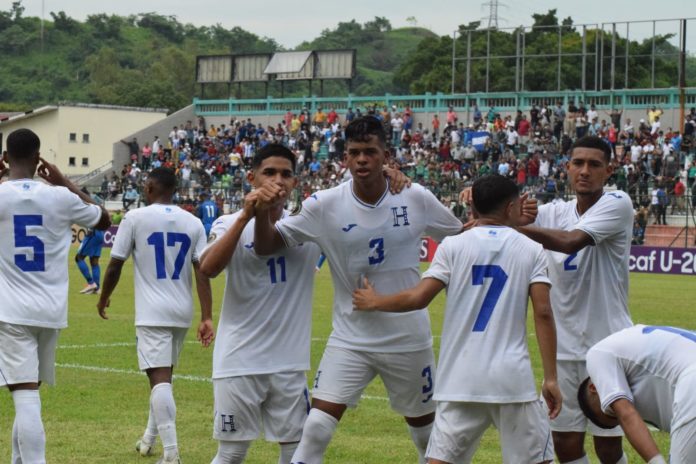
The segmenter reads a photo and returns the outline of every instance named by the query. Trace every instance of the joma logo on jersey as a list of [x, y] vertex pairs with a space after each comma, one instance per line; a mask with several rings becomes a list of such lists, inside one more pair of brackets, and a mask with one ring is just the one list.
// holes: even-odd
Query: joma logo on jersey
[[236, 430], [234, 419], [234, 415], [232, 415], [220, 414], [221, 420], [221, 432], [235, 432]]
[[409, 226], [410, 224], [408, 220], [407, 207], [405, 206], [401, 206], [401, 213], [399, 213], [399, 207], [391, 207], [392, 211], [394, 220], [393, 227], [399, 227], [402, 225], [401, 221], [403, 220], [403, 226]]

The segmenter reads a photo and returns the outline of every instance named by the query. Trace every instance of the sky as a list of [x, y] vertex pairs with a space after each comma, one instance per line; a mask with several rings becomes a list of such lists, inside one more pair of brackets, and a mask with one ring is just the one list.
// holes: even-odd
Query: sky
[[[362, 23], [378, 16], [387, 17], [395, 28], [409, 25], [406, 18], [415, 17], [419, 26], [427, 27], [439, 35], [451, 34], [459, 25], [487, 18], [489, 11], [483, 4], [488, 0], [350, 0], [346, 1], [324, 0], [305, 1], [273, 0], [256, 0], [241, 2], [237, 0], [119, 0], [106, 2], [97, 0], [22, 0], [26, 16], [41, 16], [43, 3], [45, 18], [50, 19], [50, 12], [64, 11], [71, 17], [82, 20], [91, 14], [101, 13], [127, 15], [148, 12], [176, 16], [180, 22], [192, 23], [198, 26], [220, 24], [227, 28], [238, 26], [256, 34], [273, 38], [284, 47], [291, 49], [302, 42], [318, 36], [321, 30], [334, 28], [338, 22], [354, 19]], [[692, 0], [584, 0], [501, 0], [498, 13], [500, 28], [532, 24], [532, 13], [543, 13], [553, 8], [557, 9], [559, 18], [572, 17], [576, 24], [586, 23], [590, 24], [690, 17], [695, 18], [688, 23], [687, 50], [696, 51], [696, 8]], [[652, 23], [631, 25], [630, 37], [646, 38], [652, 33]], [[678, 32], [677, 22], [658, 23], [656, 33]], [[0, 10], [9, 10], [13, 0], [0, 0]], [[625, 35], [625, 25], [617, 25], [621, 35]]]

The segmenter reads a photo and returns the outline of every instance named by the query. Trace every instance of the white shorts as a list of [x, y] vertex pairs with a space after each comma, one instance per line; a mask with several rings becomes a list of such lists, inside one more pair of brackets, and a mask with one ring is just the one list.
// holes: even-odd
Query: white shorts
[[214, 438], [223, 441], [247, 441], [259, 438], [263, 429], [266, 440], [274, 442], [296, 442], [300, 440], [303, 426], [310, 408], [306, 377], [305, 373], [297, 371], [233, 377], [213, 380], [214, 394]]
[[482, 435], [492, 423], [499, 431], [504, 464], [532, 464], [554, 460], [554, 451], [549, 422], [540, 401], [504, 404], [444, 401], [437, 404], [436, 417], [426, 453], [426, 457], [453, 463], [471, 463]]
[[59, 329], [44, 328], [0, 322], [0, 386], [41, 382], [53, 385], [55, 381], [55, 355], [59, 332]]
[[559, 360], [557, 363], [557, 375], [559, 386], [563, 400], [563, 404], [560, 412], [556, 419], [551, 421], [551, 431], [556, 432], [589, 432], [592, 436], [611, 437], [619, 437], [623, 436], [623, 432], [620, 426], [610, 429], [604, 429], [597, 426], [586, 418], [579, 405], [577, 398], [579, 386], [588, 376], [585, 361], [571, 361]]
[[327, 346], [325, 350], [314, 380], [312, 395], [314, 398], [355, 407], [368, 384], [379, 374], [386, 388], [392, 409], [405, 417], [419, 417], [434, 412], [435, 405], [432, 399], [434, 387], [435, 371], [435, 363], [432, 349], [428, 348], [420, 351], [401, 353], [379, 353], [359, 351], [331, 346]]
[[152, 368], [169, 367], [176, 365], [184, 343], [188, 328], [172, 327], [164, 327], [136, 326], [136, 344], [138, 359], [139, 369], [144, 371]]
[[696, 369], [681, 375], [679, 380], [676, 385], [674, 393], [672, 428], [670, 435], [670, 464], [689, 464], [696, 463], [696, 395], [693, 394], [696, 389]]

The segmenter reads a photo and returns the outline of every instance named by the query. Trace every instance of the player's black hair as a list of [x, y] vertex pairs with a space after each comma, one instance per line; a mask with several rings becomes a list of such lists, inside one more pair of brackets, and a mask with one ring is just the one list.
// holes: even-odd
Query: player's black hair
[[572, 145], [570, 149], [570, 154], [572, 159], [572, 152], [577, 148], [587, 148], [601, 150], [604, 154], [605, 160], [608, 164], [611, 160], [612, 153], [611, 148], [602, 138], [595, 136], [585, 136], [576, 140]]
[[472, 192], [472, 198], [474, 207], [478, 213], [484, 215], [495, 211], [504, 206], [519, 195], [519, 190], [516, 184], [512, 180], [500, 175], [494, 174], [481, 177], [473, 183]]
[[612, 426], [608, 426], [602, 423], [592, 410], [589, 404], [588, 394], [589, 388], [590, 377], [587, 377], [580, 385], [577, 394], [578, 403], [584, 415], [597, 426], [603, 429], [610, 429], [615, 428]]
[[39, 152], [40, 146], [40, 138], [32, 131], [29, 129], [23, 128], [13, 131], [7, 138], [6, 146], [7, 146], [8, 157], [15, 159], [27, 159]]
[[367, 142], [370, 136], [376, 136], [382, 146], [386, 146], [386, 136], [382, 122], [374, 116], [368, 116], [370, 115], [357, 118], [350, 122], [345, 129], [345, 138], [346, 142], [356, 141], [357, 142]]
[[148, 176], [148, 180], [155, 182], [159, 187], [168, 192], [174, 192], [177, 187], [177, 178], [173, 170], [168, 168], [160, 167], [161, 168], [156, 168], [151, 171]]
[[252, 160], [251, 167], [255, 170], [259, 168], [264, 160], [270, 157], [274, 157], [274, 156], [286, 158], [291, 162], [293, 171], [294, 173], [296, 166], [296, 157], [290, 149], [281, 144], [274, 143], [270, 143], [258, 150]]

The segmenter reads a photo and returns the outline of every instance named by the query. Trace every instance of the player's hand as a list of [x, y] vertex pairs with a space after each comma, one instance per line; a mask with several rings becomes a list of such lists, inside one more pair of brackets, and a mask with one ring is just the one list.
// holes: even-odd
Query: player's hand
[[544, 379], [542, 386], [542, 394], [549, 410], [549, 419], [553, 420], [559, 415], [562, 405], [562, 396], [557, 381]]
[[101, 297], [97, 304], [97, 306], [98, 312], [101, 318], [106, 320], [110, 318], [106, 315], [106, 308], [110, 306], [110, 299], [102, 300]]
[[254, 205], [256, 213], [267, 210], [279, 204], [284, 203], [287, 197], [287, 193], [284, 188], [273, 182], [266, 182], [260, 187], [256, 189], [256, 199]]
[[364, 311], [373, 311], [378, 309], [375, 303], [377, 295], [373, 287], [367, 278], [363, 277], [362, 288], [355, 289], [353, 293], [353, 306], [355, 310]]
[[528, 225], [534, 223], [538, 214], [538, 204], [536, 199], [530, 199], [527, 192], [520, 197], [521, 201], [521, 209], [520, 220], [517, 226], [523, 226]]
[[254, 190], [245, 196], [244, 201], [243, 209], [240, 215], [241, 219], [249, 220], [254, 217], [255, 213], [255, 206], [257, 199], [258, 194], [258, 190]]
[[467, 187], [459, 193], [459, 203], [463, 203], [469, 207], [472, 205], [472, 189], [471, 187]]
[[212, 342], [215, 336], [215, 334], [212, 321], [210, 319], [206, 319], [201, 321], [198, 328], [197, 333], [197, 340], [200, 341], [203, 347], [208, 347]]
[[397, 194], [401, 192], [404, 187], [410, 188], [412, 181], [409, 177], [399, 170], [387, 166], [383, 166], [383, 172], [384, 176], [390, 180], [389, 184], [390, 194]]
[[66, 186], [66, 178], [55, 165], [48, 162], [44, 159], [40, 157], [40, 163], [38, 167], [37, 172], [38, 176], [45, 180], [47, 182], [52, 185], [61, 186]]

